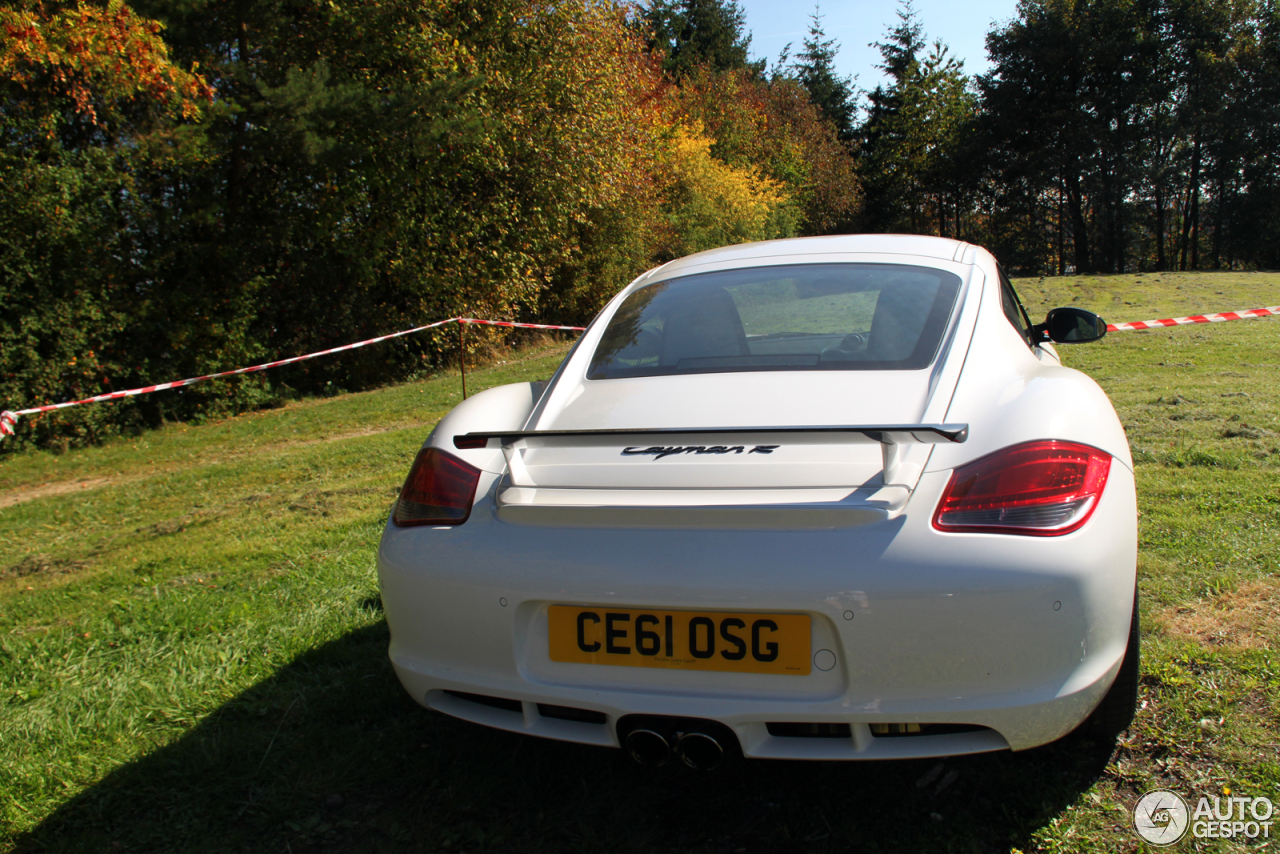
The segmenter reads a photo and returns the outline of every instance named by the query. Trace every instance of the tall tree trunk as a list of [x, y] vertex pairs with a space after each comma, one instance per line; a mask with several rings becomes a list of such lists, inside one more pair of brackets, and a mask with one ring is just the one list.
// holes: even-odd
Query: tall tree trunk
[[1178, 248], [1179, 258], [1177, 269], [1184, 271], [1187, 269], [1187, 260], [1188, 248], [1187, 244], [1189, 229], [1190, 184], [1188, 183], [1178, 208], [1180, 218], [1179, 223]]
[[1094, 272], [1093, 260], [1091, 256], [1087, 225], [1084, 216], [1078, 173], [1068, 172], [1065, 178], [1067, 189], [1067, 201], [1071, 220], [1076, 272], [1079, 273]]
[[[1198, 216], [1199, 176], [1201, 155], [1199, 127], [1195, 131], [1191, 165], [1187, 187], [1186, 198], [1181, 234], [1180, 268], [1184, 271], [1188, 269], [1188, 251], [1191, 241], [1193, 224]], [[1196, 265], [1195, 254], [1195, 248], [1190, 248], [1193, 254], [1192, 267]]]
[[1108, 193], [1108, 202], [1110, 209], [1108, 215], [1108, 269], [1115, 273], [1123, 273], [1125, 262], [1125, 249], [1123, 233], [1124, 228], [1123, 217], [1123, 200], [1112, 198], [1112, 194]]
[[[247, 130], [247, 118], [243, 104], [236, 116], [230, 158], [227, 192], [228, 215], [232, 226], [236, 225], [241, 205], [244, 181], [245, 141]], [[238, 60], [247, 76], [248, 63], [247, 24], [242, 20], [238, 24], [237, 41]]]
[[1126, 271], [1128, 243], [1127, 238], [1127, 210], [1122, 196], [1117, 207], [1117, 216], [1115, 228], [1115, 241], [1118, 272], [1122, 273]]
[[1163, 272], [1166, 268], [1165, 245], [1165, 203], [1162, 183], [1157, 179], [1155, 190], [1156, 224], [1156, 248], [1157, 252], [1156, 269]]
[[1219, 180], [1214, 207], [1212, 247], [1212, 269], [1217, 270], [1221, 269], [1221, 236], [1223, 225], [1224, 209], [1226, 205], [1227, 194], [1224, 185], [1225, 181]]
[[1200, 219], [1199, 215], [1200, 209], [1200, 188], [1198, 180], [1193, 188], [1191, 212], [1191, 270], [1199, 270]]
[[1064, 213], [1063, 208], [1063, 191], [1060, 185], [1058, 188], [1058, 198], [1056, 224], [1057, 232], [1057, 275], [1061, 276], [1065, 274], [1064, 237], [1063, 217]]
[[1099, 231], [1099, 245], [1094, 247], [1094, 253], [1097, 257], [1096, 266], [1107, 273], [1122, 273], [1122, 259], [1117, 234], [1119, 227], [1120, 208], [1117, 171], [1114, 158], [1108, 158], [1103, 172], [1105, 183], [1100, 194], [1105, 206], [1102, 217], [1102, 227]]

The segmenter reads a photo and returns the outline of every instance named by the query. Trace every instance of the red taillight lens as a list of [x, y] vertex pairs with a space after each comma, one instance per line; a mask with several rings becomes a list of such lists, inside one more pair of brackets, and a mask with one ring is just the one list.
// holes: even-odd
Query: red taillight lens
[[1106, 483], [1112, 460], [1111, 455], [1090, 446], [1062, 441], [1035, 441], [1009, 447], [956, 469], [941, 499], [933, 520], [934, 528], [949, 532], [985, 532], [1053, 536], [1069, 533], [1083, 526], [1096, 507]]
[[394, 524], [400, 527], [423, 525], [459, 525], [468, 520], [481, 470], [432, 446], [420, 451], [411, 468], [392, 516]]

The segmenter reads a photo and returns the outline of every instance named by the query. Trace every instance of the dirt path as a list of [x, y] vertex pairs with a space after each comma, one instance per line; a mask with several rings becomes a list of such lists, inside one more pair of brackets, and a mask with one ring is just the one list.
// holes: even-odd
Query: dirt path
[[258, 445], [243, 451], [225, 451], [214, 457], [186, 461], [181, 464], [151, 468], [136, 474], [79, 478], [72, 480], [47, 482], [34, 485], [21, 485], [0, 492], [0, 510], [34, 500], [70, 494], [86, 490], [138, 482], [157, 476], [189, 468], [198, 468], [227, 463], [251, 454], [268, 453], [276, 449], [294, 448], [357, 439], [421, 426], [420, 421], [405, 424], [376, 428], [365, 428], [334, 435], [302, 440], [278, 442], [267, 445]]
[[47, 483], [36, 486], [23, 487], [8, 491], [0, 494], [0, 509], [2, 509], [32, 500], [66, 494], [118, 482], [118, 479], [106, 478], [87, 478], [74, 481]]

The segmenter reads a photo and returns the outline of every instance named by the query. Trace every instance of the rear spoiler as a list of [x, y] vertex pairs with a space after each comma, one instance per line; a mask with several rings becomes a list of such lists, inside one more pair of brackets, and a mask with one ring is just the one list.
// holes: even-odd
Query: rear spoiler
[[753, 436], [768, 442], [770, 436], [785, 437], [785, 441], [802, 444], [880, 443], [882, 451], [885, 483], [890, 483], [896, 473], [900, 445], [962, 443], [968, 439], [969, 424], [899, 424], [891, 425], [784, 426], [574, 430], [471, 432], [453, 437], [453, 447], [460, 449], [503, 449], [513, 474], [524, 467], [513, 459], [514, 445], [522, 440], [563, 439], [555, 445], [605, 446], [628, 440], [626, 444], [671, 440], [680, 437], [719, 436]]

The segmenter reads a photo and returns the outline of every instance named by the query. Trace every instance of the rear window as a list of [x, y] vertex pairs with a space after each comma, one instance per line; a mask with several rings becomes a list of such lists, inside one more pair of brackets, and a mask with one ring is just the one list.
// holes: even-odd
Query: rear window
[[685, 276], [645, 286], [628, 295], [610, 321], [590, 363], [588, 380], [697, 373], [797, 370], [913, 370], [927, 367], [934, 358], [961, 283], [956, 275], [927, 267], [875, 264], [810, 264], [741, 269]]

